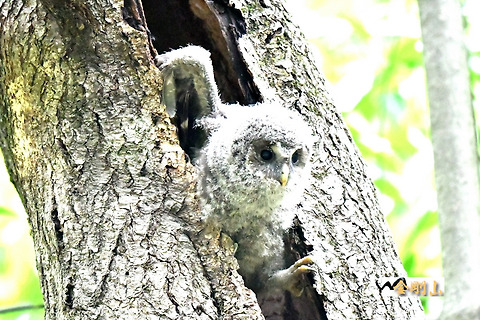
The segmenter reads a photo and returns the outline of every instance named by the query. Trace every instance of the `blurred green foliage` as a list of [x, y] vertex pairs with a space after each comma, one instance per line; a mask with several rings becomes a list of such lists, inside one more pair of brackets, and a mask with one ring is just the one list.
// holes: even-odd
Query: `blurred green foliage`
[[[35, 266], [35, 259], [32, 240], [29, 232], [29, 228], [25, 212], [18, 196], [12, 184], [10, 183], [9, 178], [3, 163], [3, 159], [0, 154], [0, 310], [20, 306], [33, 305], [37, 306], [43, 304], [42, 296], [37, 272]], [[43, 319], [43, 309], [37, 307], [30, 310], [23, 310], [1, 314], [0, 312], [0, 319], [5, 320], [10, 320], [19, 319], [23, 320], [30, 319]]]
[[[319, 52], [318, 59], [320, 66], [332, 86], [331, 90], [338, 108], [343, 114], [357, 145], [368, 165], [369, 173], [378, 189], [381, 206], [389, 224], [401, 258], [408, 275], [412, 277], [441, 277], [441, 257], [433, 173], [433, 158], [429, 132], [429, 123], [417, 3], [412, 0], [366, 0], [362, 1], [346, 0], [287, 0], [287, 6], [311, 42], [313, 48]], [[43, 301], [35, 268], [32, 242], [28, 230], [26, 215], [3, 167], [0, 170], [0, 309], [28, 304], [37, 305]], [[465, 0], [466, 43], [470, 53], [469, 60], [474, 98], [480, 95], [480, 31], [480, 8], [475, 0]], [[43, 319], [43, 310], [37, 310], [0, 314], [0, 319]], [[440, 310], [441, 298], [422, 299], [430, 315], [436, 315]], [[478, 116], [478, 100], [474, 99], [475, 112]]]

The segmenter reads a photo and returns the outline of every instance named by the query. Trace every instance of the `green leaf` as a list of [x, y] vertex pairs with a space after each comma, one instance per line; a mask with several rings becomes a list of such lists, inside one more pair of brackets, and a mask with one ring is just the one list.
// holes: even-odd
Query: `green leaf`
[[16, 217], [16, 214], [12, 211], [7, 208], [0, 206], [0, 216]]

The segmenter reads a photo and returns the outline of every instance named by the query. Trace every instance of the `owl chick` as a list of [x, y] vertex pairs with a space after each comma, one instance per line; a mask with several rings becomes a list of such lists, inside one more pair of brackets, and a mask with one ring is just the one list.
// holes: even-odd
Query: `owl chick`
[[[187, 115], [179, 122], [179, 129], [202, 127], [208, 134], [205, 144], [199, 151], [195, 161], [199, 176], [198, 191], [206, 224], [214, 225], [230, 236], [238, 245], [236, 255], [245, 284], [256, 292], [277, 288], [289, 291], [298, 297], [302, 292], [300, 281], [302, 275], [311, 271], [312, 260], [307, 256], [285, 269], [283, 240], [286, 230], [292, 225], [296, 209], [310, 175], [309, 162], [314, 140], [308, 126], [298, 114], [274, 103], [246, 106], [221, 104], [213, 76], [213, 68], [207, 51], [199, 47], [191, 46], [156, 57], [156, 61], [164, 76], [163, 100], [171, 114], [177, 114], [180, 109], [196, 110], [196, 119], [188, 112], [182, 112]], [[196, 98], [185, 101], [185, 95]]]
[[311, 263], [309, 258], [299, 261], [291, 270], [278, 272], [283, 269], [283, 238], [286, 231], [292, 224], [295, 214], [295, 206], [300, 202], [304, 187], [309, 177], [309, 160], [313, 145], [313, 140], [309, 127], [297, 114], [278, 105], [266, 104], [259, 104], [249, 107], [234, 105], [220, 106], [221, 115], [207, 121], [215, 124], [207, 143], [202, 150], [198, 164], [200, 179], [198, 187], [207, 221], [218, 226], [238, 244], [236, 255], [240, 267], [239, 271], [248, 286], [254, 290], [266, 284], [280, 286], [298, 295], [297, 284], [299, 275], [312, 270], [304, 265]]

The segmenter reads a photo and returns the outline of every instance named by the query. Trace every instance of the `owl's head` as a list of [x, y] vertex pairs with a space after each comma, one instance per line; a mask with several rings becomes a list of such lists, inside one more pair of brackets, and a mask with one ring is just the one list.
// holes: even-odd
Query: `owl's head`
[[242, 174], [255, 178], [256, 183], [264, 183], [281, 190], [287, 187], [295, 187], [302, 183], [302, 179], [307, 178], [305, 173], [309, 172], [308, 167], [314, 141], [310, 128], [301, 118], [298, 114], [278, 105], [264, 104], [259, 104], [249, 107], [226, 106], [225, 121], [222, 126], [227, 126], [227, 131], [231, 136], [230, 152], [235, 162], [244, 168]]

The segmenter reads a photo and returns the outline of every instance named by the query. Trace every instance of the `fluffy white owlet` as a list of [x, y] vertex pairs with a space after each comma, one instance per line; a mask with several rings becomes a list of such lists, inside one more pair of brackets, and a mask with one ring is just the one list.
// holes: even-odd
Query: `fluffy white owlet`
[[[284, 264], [284, 234], [292, 224], [296, 209], [310, 175], [309, 164], [314, 140], [309, 127], [298, 114], [277, 104], [259, 104], [247, 106], [221, 104], [213, 77], [213, 68], [207, 51], [199, 47], [189, 46], [157, 57], [156, 62], [162, 71], [164, 78], [163, 99], [171, 116], [176, 117], [180, 137], [185, 141], [193, 141], [195, 137], [188, 137], [189, 133], [181, 133], [182, 130], [203, 128], [208, 134], [194, 161], [198, 169], [199, 180], [198, 189], [205, 221], [220, 228], [238, 244], [236, 255], [240, 267], [239, 271], [248, 287], [256, 291], [277, 288], [288, 290], [297, 296], [303, 292], [299, 283], [301, 275], [312, 270], [308, 265], [313, 261], [307, 256], [289, 267]], [[186, 104], [196, 104], [185, 106], [185, 96], [196, 96]], [[195, 87], [194, 95], [188, 91]], [[190, 110], [196, 110], [194, 115]]]

